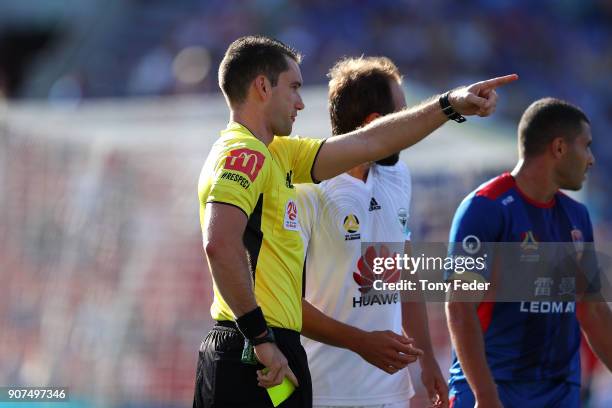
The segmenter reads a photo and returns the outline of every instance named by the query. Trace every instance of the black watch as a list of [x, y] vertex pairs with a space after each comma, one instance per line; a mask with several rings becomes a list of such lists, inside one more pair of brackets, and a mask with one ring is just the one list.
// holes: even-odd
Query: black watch
[[442, 110], [447, 117], [451, 120], [453, 120], [458, 123], [466, 122], [466, 118], [464, 117], [458, 112], [454, 109], [450, 103], [449, 98], [450, 91], [442, 95], [439, 99], [439, 104]]
[[257, 337], [250, 340], [250, 342], [252, 346], [256, 346], [265, 343], [275, 343], [275, 338], [272, 330], [268, 327], [265, 335], [261, 337]]

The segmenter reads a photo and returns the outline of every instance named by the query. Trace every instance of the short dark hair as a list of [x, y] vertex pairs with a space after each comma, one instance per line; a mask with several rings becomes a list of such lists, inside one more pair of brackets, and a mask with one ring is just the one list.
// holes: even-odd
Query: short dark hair
[[395, 108], [391, 90], [391, 80], [401, 82], [401, 76], [398, 69], [392, 61], [385, 57], [362, 57], [358, 58], [345, 58], [334, 65], [329, 72], [329, 109], [333, 135], [343, 134], [359, 128], [370, 113], [377, 113], [384, 115], [394, 112]]
[[578, 107], [562, 100], [548, 97], [536, 101], [531, 104], [522, 115], [518, 128], [519, 149], [522, 157], [526, 158], [536, 156], [544, 152], [547, 146], [557, 137], [564, 137], [567, 141], [572, 142], [580, 132], [583, 126], [583, 122], [590, 123], [585, 113]]
[[289, 67], [286, 58], [291, 58], [299, 64], [301, 60], [301, 55], [289, 46], [277, 40], [262, 36], [246, 36], [237, 39], [229, 46], [220, 65], [218, 75], [219, 85], [231, 105], [242, 103], [246, 98], [249, 84], [259, 75], [264, 74], [274, 87], [276, 86], [280, 73], [286, 71]]

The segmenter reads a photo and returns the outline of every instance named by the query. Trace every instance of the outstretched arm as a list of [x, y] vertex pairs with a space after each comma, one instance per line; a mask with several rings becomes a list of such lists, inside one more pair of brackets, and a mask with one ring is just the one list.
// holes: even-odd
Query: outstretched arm
[[[386, 115], [372, 122], [364, 127], [343, 135], [334, 136], [328, 139], [321, 149], [313, 169], [313, 175], [316, 180], [323, 180], [333, 177], [359, 164], [380, 159], [388, 156], [417, 143], [438, 128], [448, 120], [440, 107], [438, 100], [439, 96], [436, 96], [417, 106], [392, 114]], [[471, 115], [488, 116], [495, 110], [497, 99], [496, 88], [516, 80], [518, 76], [514, 74], [491, 79], [456, 89], [450, 92], [449, 99], [451, 105], [455, 110], [463, 115]]]

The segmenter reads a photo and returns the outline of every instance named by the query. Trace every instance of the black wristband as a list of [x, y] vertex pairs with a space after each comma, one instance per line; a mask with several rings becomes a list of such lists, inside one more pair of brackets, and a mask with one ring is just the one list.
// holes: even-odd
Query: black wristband
[[243, 335], [247, 339], [251, 340], [265, 332], [267, 329], [267, 325], [261, 308], [257, 307], [251, 311], [241, 316], [236, 319], [236, 323], [239, 330]]
[[439, 103], [442, 110], [447, 117], [451, 120], [453, 120], [459, 123], [465, 122], [466, 118], [464, 117], [454, 109], [450, 103], [449, 98], [450, 91], [442, 95], [439, 99]]

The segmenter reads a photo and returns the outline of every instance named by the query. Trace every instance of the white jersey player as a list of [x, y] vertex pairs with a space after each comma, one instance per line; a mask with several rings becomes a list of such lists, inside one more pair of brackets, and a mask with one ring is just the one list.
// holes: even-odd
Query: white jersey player
[[[407, 218], [410, 198], [410, 180], [407, 167], [400, 162], [393, 166], [374, 165], [370, 168], [366, 183], [346, 173], [317, 185], [307, 185], [298, 187], [301, 230], [307, 247], [307, 260], [305, 270], [305, 299], [332, 318], [367, 331], [389, 330], [402, 334], [402, 311], [399, 293], [382, 293], [372, 290], [371, 273], [361, 257], [361, 242], [399, 243], [403, 247], [406, 231], [404, 222]], [[393, 376], [370, 365], [358, 355], [348, 350], [330, 346], [304, 337], [302, 343], [308, 355], [313, 383], [313, 396], [315, 405], [328, 406], [355, 406], [400, 403], [405, 407], [414, 393], [408, 370], [402, 370]]]
[[[396, 154], [373, 165], [366, 163], [321, 184], [298, 186], [299, 219], [306, 250], [303, 313], [303, 344], [307, 352], [312, 376], [314, 407], [408, 407], [414, 391], [406, 365], [419, 359], [422, 370], [422, 380], [435, 407], [448, 407], [447, 386], [433, 355], [424, 303], [402, 303], [399, 292], [379, 292], [372, 288], [374, 277], [366, 256], [362, 257], [362, 243], [384, 243], [389, 250], [400, 253], [409, 237], [407, 226], [411, 188], [409, 171]], [[385, 57], [363, 58], [341, 60], [330, 72], [330, 113], [334, 135], [349, 132], [381, 116], [404, 108], [406, 104], [401, 86], [401, 76], [393, 63]], [[398, 273], [382, 276], [387, 282], [399, 279]], [[364, 252], [382, 251], [381, 247], [371, 247]]]

